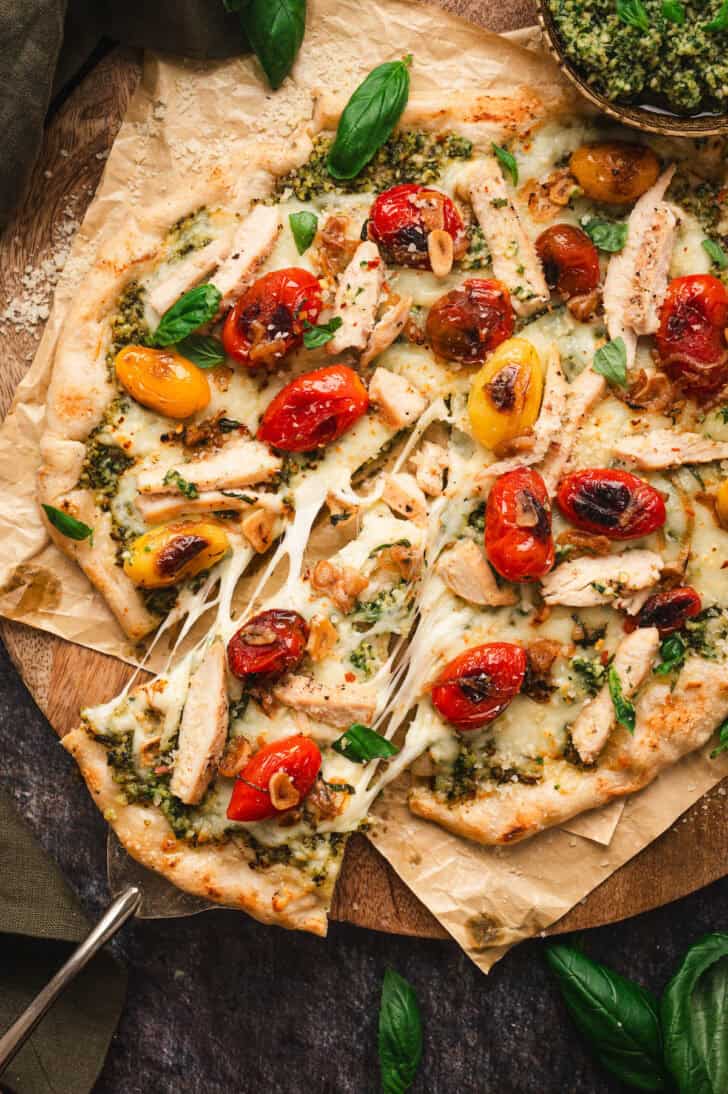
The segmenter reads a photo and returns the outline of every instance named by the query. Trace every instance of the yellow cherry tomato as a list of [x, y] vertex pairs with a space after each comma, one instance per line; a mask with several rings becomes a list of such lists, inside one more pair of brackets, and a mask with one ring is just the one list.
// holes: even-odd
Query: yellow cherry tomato
[[655, 153], [648, 147], [623, 141], [613, 141], [583, 145], [574, 151], [570, 161], [570, 171], [587, 197], [593, 200], [618, 205], [632, 204], [655, 183], [660, 172], [660, 163]]
[[716, 513], [720, 524], [723, 528], [728, 529], [728, 479], [726, 479], [719, 488], [715, 496], [715, 503]]
[[514, 337], [500, 344], [473, 379], [468, 402], [468, 410], [473, 434], [485, 447], [494, 450], [505, 442], [523, 434], [533, 425], [538, 417], [543, 388], [543, 372], [539, 355], [531, 343], [522, 338]]
[[210, 400], [210, 388], [205, 374], [191, 362], [170, 349], [155, 349], [131, 344], [120, 351], [115, 358], [115, 371], [121, 385], [140, 404], [173, 419], [185, 419], [206, 407]]
[[148, 589], [168, 587], [211, 567], [222, 559], [229, 547], [229, 541], [226, 531], [219, 523], [208, 520], [187, 520], [158, 526], [134, 540], [123, 565], [124, 571], [136, 586]]

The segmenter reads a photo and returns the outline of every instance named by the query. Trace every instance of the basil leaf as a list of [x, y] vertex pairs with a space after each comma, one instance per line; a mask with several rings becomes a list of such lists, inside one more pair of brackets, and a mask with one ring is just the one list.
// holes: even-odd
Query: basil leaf
[[373, 69], [353, 93], [342, 114], [334, 141], [328, 154], [327, 167], [330, 174], [336, 179], [350, 179], [357, 175], [391, 134], [404, 109], [409, 96], [411, 55], [402, 60], [384, 63]]
[[224, 351], [219, 340], [211, 336], [191, 334], [175, 345], [175, 351], [202, 369], [212, 368], [223, 363], [225, 359]]
[[378, 733], [370, 728], [358, 723], [353, 723], [345, 733], [332, 744], [332, 748], [340, 754], [355, 763], [366, 763], [373, 759], [380, 758], [390, 758], [398, 753], [399, 749]]
[[687, 647], [680, 635], [673, 635], [661, 641], [660, 650], [660, 662], [654, 666], [653, 672], [658, 675], [666, 675], [681, 668], [684, 663]]
[[391, 969], [387, 969], [384, 976], [379, 1014], [378, 1045], [383, 1094], [403, 1094], [412, 1084], [422, 1056], [422, 1028], [419, 1008], [415, 992], [410, 983]]
[[184, 479], [180, 472], [175, 469], [170, 469], [165, 475], [163, 481], [164, 485], [174, 485], [181, 494], [189, 499], [195, 499], [200, 495], [196, 485]]
[[339, 317], [334, 317], [326, 323], [318, 325], [312, 325], [308, 321], [304, 321], [304, 328], [303, 341], [305, 348], [310, 349], [318, 348], [324, 345], [333, 338], [334, 334], [342, 325], [342, 319]]
[[616, 253], [622, 250], [626, 242], [628, 234], [628, 225], [624, 222], [612, 222], [595, 217], [591, 217], [582, 226], [584, 230], [598, 249], [608, 253]]
[[162, 347], [178, 343], [215, 316], [221, 300], [221, 292], [212, 284], [202, 284], [184, 293], [162, 317], [153, 337], [153, 344]]
[[650, 28], [649, 18], [645, 8], [641, 0], [617, 0], [616, 7], [617, 16], [626, 24], [635, 28], [647, 32]]
[[680, 967], [665, 989], [661, 1005], [661, 1014], [665, 1045], [665, 1060], [682, 1094], [723, 1094], [728, 1088], [728, 955], [728, 933], [714, 933], [704, 937], [689, 949]]
[[728, 268], [728, 255], [722, 247], [712, 239], [707, 238], [702, 241], [702, 247], [708, 255], [713, 263], [721, 270]]
[[634, 734], [636, 719], [635, 708], [631, 701], [624, 696], [621, 681], [614, 665], [608, 669], [607, 679], [610, 695], [612, 699], [617, 722], [630, 732]]
[[609, 382], [623, 387], [627, 386], [627, 363], [626, 350], [623, 339], [620, 337], [599, 348], [594, 355], [592, 367], [594, 371], [604, 376]]
[[715, 18], [705, 25], [705, 29], [711, 31], [722, 31], [728, 29], [728, 0], [724, 0]]
[[318, 226], [318, 218], [314, 213], [306, 211], [289, 214], [289, 222], [299, 256], [303, 254], [311, 245], [315, 237]]
[[710, 754], [710, 758], [713, 759], [723, 752], [728, 750], [728, 719], [725, 720], [717, 730], [719, 737], [719, 741], [718, 745]]
[[491, 146], [493, 152], [505, 170], [509, 173], [512, 182], [514, 186], [518, 184], [519, 175], [517, 162], [513, 154], [503, 147], [493, 143]]
[[88, 538], [93, 547], [93, 529], [75, 518], [68, 513], [51, 505], [43, 504], [42, 507], [50, 524], [63, 535], [75, 541], [82, 541]]
[[258, 59], [272, 88], [276, 91], [290, 72], [304, 37], [306, 20], [306, 0], [249, 0], [241, 10], [241, 24], [250, 44]]
[[685, 22], [685, 9], [682, 3], [677, 0], [663, 0], [662, 9], [662, 15], [668, 21], [678, 25], [683, 25]]
[[546, 950], [546, 960], [558, 979], [558, 985], [572, 1020], [581, 1034], [586, 1038], [600, 1062], [607, 1070], [625, 1082], [642, 1090], [657, 1091], [665, 1089], [666, 1076], [662, 1056], [662, 1045], [657, 1000], [646, 990], [609, 969], [596, 963], [574, 948], [564, 944], [552, 944]]

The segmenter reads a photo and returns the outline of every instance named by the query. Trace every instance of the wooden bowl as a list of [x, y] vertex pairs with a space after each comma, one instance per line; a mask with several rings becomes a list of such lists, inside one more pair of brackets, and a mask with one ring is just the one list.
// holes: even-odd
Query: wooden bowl
[[690, 117], [646, 105], [638, 106], [614, 102], [594, 90], [579, 72], [565, 56], [556, 25], [548, 5], [548, 0], [538, 0], [538, 20], [549, 51], [566, 77], [587, 100], [601, 112], [628, 126], [663, 136], [695, 138], [728, 134], [728, 113], [707, 113]]

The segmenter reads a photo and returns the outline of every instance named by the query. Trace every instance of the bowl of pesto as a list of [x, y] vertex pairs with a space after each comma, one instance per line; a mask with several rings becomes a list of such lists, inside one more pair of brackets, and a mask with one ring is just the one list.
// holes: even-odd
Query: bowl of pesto
[[728, 133], [728, 0], [539, 0], [539, 20], [549, 48], [567, 77], [596, 107], [625, 123], [644, 130], [674, 136], [704, 136]]

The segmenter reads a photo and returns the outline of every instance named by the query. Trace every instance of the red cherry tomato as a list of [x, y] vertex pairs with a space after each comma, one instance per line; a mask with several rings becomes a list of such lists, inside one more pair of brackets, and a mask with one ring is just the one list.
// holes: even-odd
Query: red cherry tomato
[[294, 735], [287, 738], [270, 743], [259, 750], [249, 761], [237, 777], [227, 811], [227, 818], [237, 821], [257, 821], [279, 815], [298, 804], [294, 803], [283, 809], [276, 808], [271, 797], [269, 785], [271, 778], [279, 772], [286, 772], [302, 802], [313, 786], [321, 766], [321, 753], [313, 740], [302, 735]]
[[293, 452], [305, 452], [328, 445], [342, 435], [367, 411], [369, 400], [367, 391], [357, 374], [347, 366], [335, 365], [322, 368], [299, 376], [283, 388], [267, 407], [260, 424], [257, 435], [258, 439], [284, 451]]
[[446, 230], [453, 238], [454, 258], [459, 258], [467, 248], [467, 240], [462, 219], [451, 198], [439, 191], [416, 184], [402, 184], [385, 191], [376, 198], [371, 208], [368, 229], [369, 238], [378, 244], [387, 259], [394, 264], [410, 267], [430, 269], [427, 237], [432, 230]]
[[518, 468], [501, 476], [491, 489], [486, 506], [485, 527], [485, 547], [488, 558], [498, 573], [510, 581], [519, 582], [532, 581], [544, 576], [553, 566], [555, 554], [551, 528], [551, 509], [548, 492], [543, 480], [537, 472], [527, 468]]
[[662, 308], [656, 340], [661, 366], [671, 377], [693, 395], [706, 397], [718, 390], [728, 379], [728, 350], [723, 332], [728, 325], [728, 293], [721, 281], [710, 275], [691, 275], [674, 279], [670, 282]]
[[638, 627], [657, 627], [662, 638], [682, 628], [687, 620], [699, 614], [702, 607], [701, 598], [694, 588], [686, 586], [676, 588], [656, 594], [648, 599], [639, 612], [636, 620]]
[[644, 480], [629, 472], [615, 469], [587, 469], [572, 473], [562, 480], [557, 491], [557, 504], [566, 518], [577, 528], [616, 540], [639, 539], [663, 526], [667, 517], [662, 494]]
[[503, 712], [523, 685], [527, 664], [527, 655], [522, 647], [511, 643], [497, 642], [482, 645], [466, 651], [450, 662], [443, 670], [432, 689], [432, 701], [441, 716], [461, 731], [475, 730], [490, 722]]
[[512, 335], [514, 327], [514, 315], [507, 287], [498, 280], [476, 278], [465, 281], [461, 287], [447, 293], [437, 300], [429, 312], [426, 324], [427, 339], [435, 353], [441, 357], [465, 364], [477, 364], [483, 362], [487, 354]]
[[228, 661], [231, 672], [239, 678], [258, 677], [273, 678], [291, 670], [299, 664], [304, 654], [309, 634], [308, 624], [300, 614], [295, 611], [272, 609], [261, 612], [247, 621], [231, 638], [227, 646]]
[[557, 224], [551, 226], [541, 233], [536, 241], [536, 249], [543, 265], [547, 283], [565, 297], [585, 295], [593, 291], [599, 283], [600, 275], [598, 252], [592, 241], [580, 228], [567, 224]]
[[321, 287], [316, 277], [302, 268], [289, 268], [271, 272], [258, 279], [240, 296], [226, 318], [222, 334], [223, 347], [229, 356], [250, 368], [273, 367], [291, 351], [302, 344], [305, 320], [315, 325], [322, 307]]

